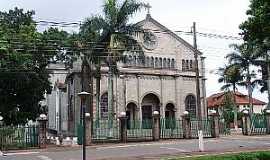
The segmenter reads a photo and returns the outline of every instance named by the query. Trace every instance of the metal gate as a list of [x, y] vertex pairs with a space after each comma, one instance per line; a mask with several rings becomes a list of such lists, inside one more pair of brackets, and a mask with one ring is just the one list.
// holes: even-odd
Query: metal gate
[[147, 140], [151, 140], [153, 139], [152, 132], [152, 119], [145, 119], [141, 120], [130, 120], [128, 121], [127, 130], [127, 140], [130, 141], [136, 141]]
[[[203, 135], [203, 137], [212, 137], [211, 131], [212, 127], [212, 120], [208, 119], [203, 119], [201, 120]], [[199, 120], [197, 119], [191, 119], [191, 137], [194, 138], [198, 138], [199, 122]]]
[[182, 120], [178, 119], [171, 119], [165, 118], [161, 118], [160, 121], [160, 138], [163, 139], [180, 139], [184, 138], [183, 130], [182, 125]]
[[263, 113], [262, 115], [260, 114], [253, 114], [251, 117], [251, 134], [254, 135], [260, 135], [267, 134], [267, 124], [266, 117]]
[[118, 141], [120, 140], [119, 127], [119, 120], [115, 119], [111, 120], [97, 120], [93, 121], [92, 136], [92, 140], [95, 142], [99, 142]]

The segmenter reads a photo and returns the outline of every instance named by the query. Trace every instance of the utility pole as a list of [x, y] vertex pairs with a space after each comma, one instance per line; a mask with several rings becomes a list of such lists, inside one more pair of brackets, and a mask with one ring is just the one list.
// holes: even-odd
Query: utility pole
[[195, 50], [194, 54], [195, 62], [196, 82], [196, 100], [197, 104], [198, 126], [199, 145], [199, 149], [200, 151], [204, 151], [203, 140], [202, 123], [201, 105], [200, 90], [199, 68], [198, 61], [198, 54], [197, 45], [196, 28], [196, 22], [193, 22], [193, 28], [192, 26], [193, 36], [193, 43]]

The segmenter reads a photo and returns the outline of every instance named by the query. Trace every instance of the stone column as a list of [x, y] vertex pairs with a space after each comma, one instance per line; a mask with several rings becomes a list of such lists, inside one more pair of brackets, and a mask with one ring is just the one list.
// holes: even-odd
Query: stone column
[[46, 141], [47, 137], [46, 139], [47, 135], [46, 137], [47, 127], [47, 121], [48, 121], [46, 116], [45, 114], [41, 114], [39, 118], [38, 117], [39, 131], [39, 147], [42, 148], [46, 148], [47, 144]]
[[[183, 137], [186, 139], [190, 139], [191, 137], [191, 126], [190, 115], [189, 117], [188, 113], [187, 113], [183, 115], [182, 116], [182, 123], [183, 133]], [[188, 111], [184, 111], [186, 112]]]
[[219, 136], [219, 117], [217, 113], [213, 114], [209, 114], [211, 122], [211, 134], [213, 138], [218, 138]]
[[85, 122], [86, 120], [85, 126], [86, 124], [85, 128], [85, 132], [86, 136], [85, 134], [86, 141], [86, 145], [88, 146], [92, 144], [92, 137], [91, 139], [92, 135], [92, 131], [91, 133], [92, 127], [92, 123], [90, 113], [85, 113]]
[[270, 110], [265, 110], [266, 126], [266, 133], [269, 134], [270, 134]]
[[248, 110], [244, 110], [243, 113], [244, 113], [242, 119], [242, 131], [243, 135], [251, 135], [251, 127], [250, 129], [251, 125], [251, 121], [250, 116]]
[[119, 126], [120, 132], [119, 130], [120, 134], [120, 141], [124, 143], [128, 142], [127, 141], [127, 121], [126, 112], [121, 112], [119, 118]]
[[160, 138], [160, 116], [158, 111], [154, 111], [152, 115], [153, 118], [152, 131], [153, 140], [156, 141], [158, 141]]

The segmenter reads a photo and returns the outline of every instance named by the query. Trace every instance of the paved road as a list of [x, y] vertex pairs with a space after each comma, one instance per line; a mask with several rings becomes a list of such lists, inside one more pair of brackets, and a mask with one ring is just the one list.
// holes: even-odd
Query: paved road
[[[270, 149], [270, 136], [258, 136], [254, 137], [234, 136], [235, 137], [229, 136], [231, 137], [224, 137], [217, 139], [205, 139], [205, 153], [198, 153], [198, 140], [174, 140], [154, 142], [137, 143], [119, 144], [108, 145], [98, 146], [91, 146], [87, 148], [87, 160], [102, 159], [154, 159], [158, 159], [161, 157], [166, 157], [176, 155], [180, 155], [185, 156], [193, 154], [208, 154], [224, 152], [233, 152], [245, 150], [264, 149]], [[76, 148], [56, 149], [41, 150], [29, 151], [25, 152], [9, 153], [4, 157], [0, 157], [0, 160], [81, 160], [81, 148]]]

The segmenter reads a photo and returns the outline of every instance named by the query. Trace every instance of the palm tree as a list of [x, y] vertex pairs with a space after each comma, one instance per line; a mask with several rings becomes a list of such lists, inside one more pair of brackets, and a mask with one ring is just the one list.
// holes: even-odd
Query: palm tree
[[231, 87], [233, 91], [233, 95], [234, 109], [234, 122], [235, 130], [238, 130], [237, 113], [236, 99], [235, 96], [237, 88], [238, 83], [242, 81], [243, 80], [243, 76], [241, 75], [241, 71], [239, 67], [235, 65], [230, 65], [228, 66], [223, 67], [225, 68], [220, 68], [218, 69], [218, 73], [220, 76], [218, 80], [219, 83], [225, 83], [221, 88], [221, 90], [225, 90], [229, 91]]
[[259, 55], [255, 53], [255, 47], [252, 46], [252, 45], [245, 43], [240, 45], [233, 44], [229, 47], [232, 47], [234, 50], [235, 51], [231, 53], [226, 56], [226, 58], [228, 58], [230, 64], [232, 65], [236, 65], [240, 68], [242, 73], [245, 78], [245, 82], [240, 84], [246, 86], [248, 90], [249, 104], [250, 109], [251, 113], [253, 113], [253, 109], [252, 94], [254, 88], [258, 83], [257, 79], [253, 80], [252, 79], [256, 78], [256, 73], [253, 71], [251, 71], [251, 66], [254, 65], [258, 66], [262, 62], [258, 59], [259, 57]]
[[113, 76], [117, 71], [117, 63], [123, 55], [124, 51], [132, 50], [137, 50], [141, 52], [131, 52], [133, 53], [142, 55], [142, 50], [142, 49], [132, 35], [137, 32], [145, 32], [139, 26], [128, 24], [128, 19], [143, 8], [147, 6], [146, 4], [137, 2], [136, 0], [125, 0], [120, 2], [120, 0], [106, 0], [103, 6], [103, 16], [96, 16], [89, 18], [82, 24], [81, 31], [82, 34], [88, 33], [97, 35], [96, 44], [93, 45], [92, 54], [92, 61], [95, 65], [96, 73], [96, 80], [97, 88], [96, 103], [97, 111], [99, 110], [100, 94], [100, 66], [102, 62], [105, 62], [109, 68], [108, 75], [109, 73], [108, 86], [108, 99], [109, 117], [110, 121], [113, 117]]

